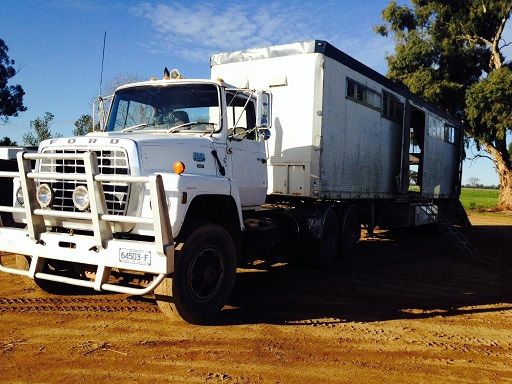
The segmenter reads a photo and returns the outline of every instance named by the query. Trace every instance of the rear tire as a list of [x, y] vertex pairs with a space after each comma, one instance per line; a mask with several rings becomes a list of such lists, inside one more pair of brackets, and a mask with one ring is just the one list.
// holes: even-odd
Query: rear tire
[[354, 206], [349, 206], [345, 212], [344, 212], [341, 229], [341, 255], [342, 259], [348, 260], [354, 255], [356, 248], [361, 236], [361, 226], [358, 213]]
[[331, 266], [335, 263], [339, 248], [340, 242], [340, 228], [338, 216], [334, 208], [329, 207], [324, 217], [321, 234], [317, 242], [315, 255], [313, 260], [316, 265], [322, 268], [326, 268]]
[[172, 278], [168, 276], [155, 290], [155, 297], [159, 307], [163, 313], [183, 321], [194, 324], [202, 324], [206, 323], [222, 310], [230, 295], [234, 284], [236, 271], [236, 253], [234, 244], [230, 236], [224, 228], [216, 224], [204, 224], [194, 231], [186, 238], [182, 250], [175, 255], [175, 270]]

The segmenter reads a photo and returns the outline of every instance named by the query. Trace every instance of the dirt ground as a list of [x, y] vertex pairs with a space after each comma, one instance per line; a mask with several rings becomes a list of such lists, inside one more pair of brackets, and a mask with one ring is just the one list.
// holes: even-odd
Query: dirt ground
[[379, 233], [377, 238], [362, 240], [357, 258], [327, 271], [299, 269], [285, 265], [277, 266], [267, 271], [240, 270], [232, 298], [214, 326], [193, 326], [172, 321], [161, 314], [151, 297], [141, 298], [112, 294], [50, 295], [29, 287], [17, 276], [0, 274], [0, 381], [7, 383], [128, 383], [135, 382], [166, 383], [473, 383], [512, 383], [512, 218], [487, 214], [474, 214], [470, 217], [474, 226], [466, 232], [477, 250], [475, 257], [463, 256], [446, 237], [430, 233]]

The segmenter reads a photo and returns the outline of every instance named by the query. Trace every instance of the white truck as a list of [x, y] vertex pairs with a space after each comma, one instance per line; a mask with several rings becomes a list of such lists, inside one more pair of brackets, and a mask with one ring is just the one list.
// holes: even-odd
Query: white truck
[[[0, 212], [12, 214], [15, 225], [0, 227], [0, 250], [16, 254], [16, 266], [1, 264], [1, 271], [23, 275], [49, 291], [65, 284], [134, 295], [154, 294], [162, 311], [192, 323], [206, 323], [225, 306], [234, 285], [236, 268], [258, 260], [299, 260], [322, 266], [331, 265], [337, 258], [350, 255], [360, 238], [361, 224], [368, 228], [419, 225], [433, 222], [436, 218], [424, 207], [434, 205], [437, 211], [448, 211], [457, 205], [460, 187], [463, 130], [457, 121], [324, 41], [313, 41], [213, 55], [211, 59], [211, 80], [183, 79], [176, 70], [165, 78], [121, 86], [115, 92], [103, 130], [80, 137], [51, 139], [42, 142], [37, 153], [18, 152], [18, 172], [2, 171], [0, 177], [13, 179], [13, 204], [0, 206]], [[416, 172], [416, 186], [411, 189], [409, 175]]]

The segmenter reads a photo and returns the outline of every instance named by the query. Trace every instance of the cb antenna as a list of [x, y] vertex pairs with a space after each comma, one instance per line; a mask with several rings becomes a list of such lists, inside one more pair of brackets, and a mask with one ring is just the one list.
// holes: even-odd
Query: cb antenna
[[105, 55], [106, 37], [106, 31], [104, 31], [103, 48], [102, 52], [101, 71], [100, 75], [99, 94], [100, 99], [101, 97], [101, 91], [103, 78], [104, 60]]
[[[102, 97], [102, 83], [103, 79], [104, 59], [105, 55], [106, 35], [106, 30], [104, 33], [103, 46], [100, 78], [98, 99], [93, 102], [92, 115], [93, 131], [96, 131], [96, 126], [98, 125], [100, 130], [103, 130], [104, 126], [104, 101]], [[95, 121], [96, 113], [98, 118], [98, 122]]]

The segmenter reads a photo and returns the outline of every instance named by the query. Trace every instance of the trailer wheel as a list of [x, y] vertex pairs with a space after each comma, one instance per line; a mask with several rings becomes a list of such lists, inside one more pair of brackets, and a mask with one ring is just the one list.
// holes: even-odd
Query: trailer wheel
[[[83, 288], [60, 283], [52, 281], [34, 278], [34, 279], [24, 276], [23, 279], [27, 285], [38, 288], [48, 293], [56, 294], [63, 293], [79, 292], [80, 289], [83, 290]], [[43, 270], [46, 272], [53, 272], [57, 271], [61, 275], [65, 275], [71, 277], [77, 277], [71, 269], [72, 268], [59, 267], [46, 262]], [[15, 254], [16, 264], [16, 268], [24, 270], [28, 270], [30, 265], [31, 257], [25, 255]]]
[[341, 257], [344, 259], [349, 259], [354, 253], [356, 246], [360, 239], [361, 233], [361, 226], [358, 213], [354, 206], [349, 206], [344, 213], [342, 222], [341, 243]]
[[326, 212], [323, 218], [321, 233], [317, 245], [316, 256], [314, 260], [315, 264], [321, 267], [327, 267], [332, 265], [336, 260], [336, 256], [338, 252], [340, 240], [340, 229], [338, 216], [335, 210], [331, 207], [329, 207]]
[[205, 324], [223, 308], [231, 293], [235, 279], [236, 267], [236, 253], [234, 244], [230, 236], [224, 228], [215, 224], [205, 224], [194, 231], [188, 236], [181, 251], [175, 257], [175, 270], [172, 278], [168, 276], [155, 290], [155, 297], [159, 307], [163, 313], [184, 321], [195, 324]]

